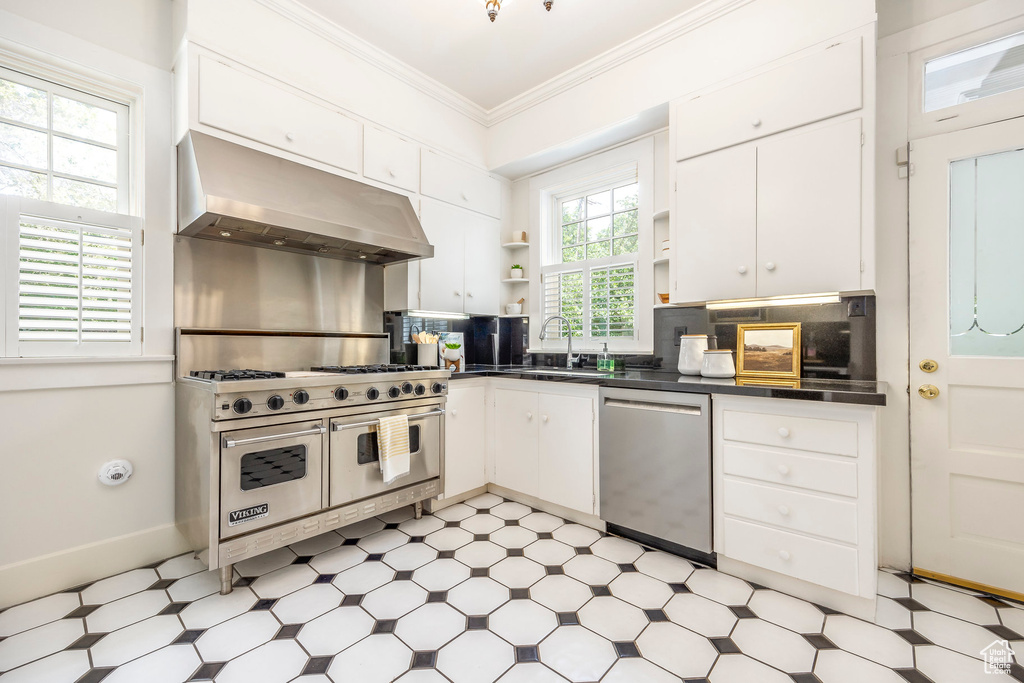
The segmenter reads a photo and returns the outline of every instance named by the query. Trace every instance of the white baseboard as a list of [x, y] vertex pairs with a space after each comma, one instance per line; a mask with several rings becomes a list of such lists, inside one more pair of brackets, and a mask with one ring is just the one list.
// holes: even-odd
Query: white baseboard
[[4, 608], [126, 571], [187, 552], [190, 548], [173, 523], [138, 532], [77, 547], [40, 557], [0, 567], [0, 608]]
[[487, 485], [484, 485], [449, 497], [447, 495], [442, 499], [428, 499], [423, 501], [425, 512], [432, 513], [441, 510], [487, 492]]
[[491, 483], [487, 483], [487, 491], [562, 518], [602, 531], [606, 531], [606, 523], [597, 516], [571, 509]]

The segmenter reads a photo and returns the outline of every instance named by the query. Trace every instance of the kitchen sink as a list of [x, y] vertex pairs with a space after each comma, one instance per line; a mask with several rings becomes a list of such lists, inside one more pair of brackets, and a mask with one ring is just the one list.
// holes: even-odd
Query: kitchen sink
[[612, 373], [606, 372], [581, 370], [537, 369], [535, 370], [523, 370], [517, 371], [521, 374], [556, 375], [561, 376], [584, 377], [596, 377], [609, 378], [613, 376]]

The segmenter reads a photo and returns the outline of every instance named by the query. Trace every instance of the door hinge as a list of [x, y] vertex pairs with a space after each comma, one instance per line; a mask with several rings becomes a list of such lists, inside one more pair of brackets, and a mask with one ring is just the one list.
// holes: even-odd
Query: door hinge
[[900, 179], [904, 179], [908, 178], [912, 167], [909, 162], [910, 144], [897, 148], [896, 153], [896, 163], [898, 171], [898, 176]]
[[140, 328], [140, 342], [144, 342], [144, 326], [143, 326], [141, 327]]
[[145, 246], [145, 230], [143, 229], [144, 230], [140, 230], [140, 236], [141, 246]]
[[860, 142], [861, 146], [864, 146], [866, 141], [866, 136], [864, 132], [862, 132], [860, 136]]
[[865, 271], [865, 264], [863, 260], [861, 260], [860, 263], [860, 272], [864, 273], [863, 272]]

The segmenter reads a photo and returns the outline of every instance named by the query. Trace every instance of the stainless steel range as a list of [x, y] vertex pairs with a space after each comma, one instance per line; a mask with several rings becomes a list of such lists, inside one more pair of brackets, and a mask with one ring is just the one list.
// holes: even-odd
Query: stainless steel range
[[[386, 334], [305, 333], [270, 333], [184, 329], [178, 331], [177, 424], [177, 520], [180, 529], [211, 569], [221, 569], [221, 593], [230, 592], [233, 563], [404, 505], [415, 504], [442, 493], [445, 404], [449, 371], [433, 367], [378, 364], [387, 354]], [[381, 416], [408, 416], [411, 463], [409, 474], [386, 486], [381, 475], [376, 430]], [[257, 358], [279, 362], [269, 370], [208, 370], [230, 360], [240, 363]], [[344, 365], [352, 357], [365, 362], [355, 365]]]

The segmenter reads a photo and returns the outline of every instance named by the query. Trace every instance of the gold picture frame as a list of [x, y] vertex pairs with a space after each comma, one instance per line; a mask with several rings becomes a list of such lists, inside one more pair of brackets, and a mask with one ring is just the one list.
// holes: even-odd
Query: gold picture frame
[[753, 378], [799, 379], [801, 366], [801, 323], [759, 323], [759, 324], [737, 324], [737, 377]]

